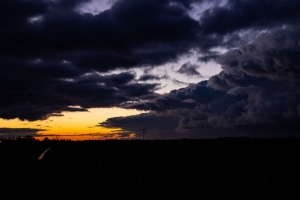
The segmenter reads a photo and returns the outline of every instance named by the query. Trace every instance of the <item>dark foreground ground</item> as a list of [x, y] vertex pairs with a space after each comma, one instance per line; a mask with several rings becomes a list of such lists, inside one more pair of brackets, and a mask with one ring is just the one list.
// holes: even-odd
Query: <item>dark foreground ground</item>
[[[280, 199], [285, 200], [300, 199], [300, 139], [270, 139], [266, 140], [250, 139], [185, 140], [119, 141], [86, 141], [82, 142], [50, 141], [4, 141], [0, 143], [0, 170], [1, 194], [7, 193], [12, 197], [17, 196], [26, 197], [51, 198], [102, 199], [192, 199], [214, 200], [219, 199], [241, 200]], [[46, 148], [50, 148], [41, 161], [37, 160], [39, 156]]]

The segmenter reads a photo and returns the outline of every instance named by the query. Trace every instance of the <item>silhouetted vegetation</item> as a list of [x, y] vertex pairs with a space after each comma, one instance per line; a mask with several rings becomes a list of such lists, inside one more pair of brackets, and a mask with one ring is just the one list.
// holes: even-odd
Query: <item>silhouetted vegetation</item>
[[[294, 199], [300, 199], [300, 165], [299, 161], [300, 139], [293, 138], [275, 139], [221, 138], [212, 140], [193, 140], [189, 139], [175, 140], [169, 140], [85, 141], [64, 141], [46, 140], [42, 141], [28, 140], [1, 141], [0, 146], [0, 165], [2, 176], [0, 180], [3, 192], [9, 191], [11, 195], [18, 195], [14, 191], [25, 191], [24, 195], [52, 194], [59, 198], [61, 194], [66, 194], [69, 198], [74, 197], [88, 199], [92, 198], [105, 199], [212, 199], [222, 199], [238, 200], [279, 199], [285, 200]], [[50, 148], [41, 161], [37, 158], [48, 148]]]

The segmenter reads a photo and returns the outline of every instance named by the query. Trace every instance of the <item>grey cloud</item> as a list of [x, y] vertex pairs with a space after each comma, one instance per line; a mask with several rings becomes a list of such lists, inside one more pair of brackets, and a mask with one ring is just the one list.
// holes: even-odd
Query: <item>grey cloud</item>
[[[32, 121], [42, 119], [46, 119], [51, 116], [60, 114], [65, 111], [71, 112], [86, 111], [90, 108], [95, 107], [104, 107], [117, 106], [124, 102], [144, 97], [147, 99], [151, 99], [151, 95], [155, 95], [154, 91], [159, 87], [159, 84], [140, 84], [135, 82], [135, 74], [129, 73], [125, 73], [113, 74], [104, 76], [97, 73], [90, 73], [82, 75], [76, 78], [68, 79], [61, 79], [50, 81], [37, 81], [40, 79], [26, 79], [21, 83], [22, 78], [16, 83], [9, 88], [3, 86], [0, 109], [0, 117], [7, 119], [11, 119], [18, 118], [22, 120], [27, 120]], [[22, 91], [14, 90], [13, 87], [25, 89]], [[19, 98], [15, 98], [15, 94], [21, 95]], [[71, 107], [73, 106], [81, 106], [79, 107]], [[21, 73], [19, 76], [22, 77]]]
[[187, 76], [201, 76], [201, 74], [196, 70], [200, 67], [197, 65], [193, 64], [189, 62], [188, 62], [184, 64], [183, 64], [179, 70], [177, 70], [177, 72]]
[[146, 74], [144, 75], [143, 75], [137, 80], [141, 81], [156, 80], [160, 80], [160, 77], [154, 75]]
[[189, 83], [181, 81], [178, 80], [174, 78], [173, 80], [172, 78], [172, 82], [175, 84], [180, 85], [189, 85]]
[[[75, 10], [88, 0], [66, 1], [68, 0], [50, 1], [38, 0], [34, 1], [12, 0], [1, 0], [0, 5], [0, 66], [0, 117], [7, 119], [18, 118], [24, 120], [46, 119], [53, 114], [60, 114], [71, 105], [80, 106], [84, 109], [109, 106], [131, 106], [126, 102], [140, 102], [131, 107], [161, 109], [152, 98], [162, 101], [154, 91], [160, 88], [159, 82], [155, 84], [137, 83], [130, 69], [138, 67], [156, 67], [178, 59], [193, 50], [205, 56], [198, 58], [203, 61], [214, 59], [223, 66], [223, 72], [208, 81], [170, 93], [169, 101], [176, 106], [188, 106], [183, 98], [179, 100], [173, 96], [185, 94], [187, 99], [194, 99], [199, 105], [223, 96], [232, 87], [247, 87], [251, 85], [262, 88], [256, 99], [264, 99], [268, 95], [278, 99], [271, 87], [276, 87], [285, 92], [282, 96], [291, 98], [282, 110], [276, 107], [276, 102], [272, 102], [273, 108], [285, 113], [285, 116], [294, 116], [294, 108], [288, 107], [297, 101], [297, 89], [288, 84], [298, 84], [299, 72], [299, 29], [296, 25], [299, 18], [299, 1], [229, 0], [227, 6], [221, 7], [217, 4], [205, 11], [198, 21], [187, 15], [191, 8], [191, 3], [205, 1], [181, 0], [123, 0], [115, 1], [110, 9], [96, 15], [79, 13]], [[214, 54], [216, 47], [231, 48], [237, 44], [248, 41], [239, 30], [248, 31], [251, 36], [262, 29], [268, 32], [257, 37], [254, 42], [221, 56]], [[125, 73], [102, 76], [98, 72], [108, 72], [122, 68], [130, 71]], [[184, 73], [194, 74], [198, 73], [189, 67]], [[243, 97], [247, 95], [233, 95], [232, 99]], [[179, 80], [174, 79], [175, 83], [186, 84]], [[249, 106], [245, 110], [258, 111]], [[272, 30], [284, 25], [285, 29]], [[255, 13], [253, 16], [253, 8], [258, 8]], [[248, 119], [255, 115], [247, 114]], [[144, 100], [148, 103], [142, 103], [138, 100]], [[285, 102], [281, 98], [278, 102]]]
[[300, 35], [297, 27], [290, 27], [279, 29], [275, 29], [268, 33], [264, 33], [260, 35], [250, 44], [243, 46], [238, 49], [229, 51], [218, 58], [217, 62], [220, 63], [223, 70], [218, 74], [206, 81], [202, 81], [196, 84], [192, 84], [185, 88], [174, 90], [167, 94], [162, 95], [151, 101], [145, 102], [137, 102], [126, 106], [131, 108], [151, 110], [156, 113], [163, 113], [167, 116], [175, 116], [179, 118], [177, 128], [168, 130], [172, 132], [199, 134], [198, 137], [242, 136], [265, 137], [299, 136], [299, 119], [300, 91], [298, 87], [299, 81], [298, 61], [300, 53], [298, 43]]
[[226, 71], [230, 71], [237, 70], [251, 76], [262, 77], [266, 77], [272, 79], [288, 78], [295, 79], [299, 79], [299, 68], [300, 70], [299, 61], [299, 29], [296, 25], [296, 27], [288, 27], [284, 29], [276, 29], [269, 33], [265, 33], [261, 34], [250, 44], [244, 46], [239, 49], [227, 52], [225, 55], [219, 57], [218, 62], [222, 67]]
[[4, 128], [0, 128], [0, 137], [15, 137], [31, 135], [33, 136], [37, 134], [37, 133], [41, 131], [46, 131], [43, 129], [27, 128], [10, 128], [2, 127]]
[[170, 137], [170, 138], [174, 137], [173, 133], [167, 131], [172, 130], [178, 125], [179, 118], [175, 116], [160, 115], [153, 113], [145, 113], [147, 114], [143, 114], [126, 117], [120, 117], [110, 118], [106, 121], [102, 123], [99, 124], [100, 126], [109, 128], [112, 127], [118, 127], [136, 134], [139, 139], [142, 135], [142, 131], [138, 129], [144, 128], [147, 125], [145, 138], [150, 139], [155, 139], [153, 138], [159, 139], [166, 138]]
[[289, 1], [275, 0], [271, 1], [267, 0], [228, 0], [227, 5], [223, 7], [217, 6], [205, 11], [203, 15], [200, 19], [201, 28], [204, 32], [209, 33], [214, 33], [223, 34], [237, 30], [241, 29], [250, 28], [268, 28], [288, 23], [297, 23], [297, 20], [299, 20], [299, 14], [298, 10], [300, 7], [300, 2], [296, 0]]
[[104, 76], [100, 76], [97, 72], [107, 72], [119, 68], [128, 69], [132, 67], [161, 65], [171, 60], [176, 60], [178, 56], [184, 54], [193, 47], [196, 40], [199, 27], [198, 22], [192, 19], [185, 13], [190, 1], [182, 3], [187, 6], [169, 5], [169, 0], [159, 1], [140, 1], [136, 0], [116, 1], [111, 8], [97, 15], [81, 14], [75, 11], [82, 3], [89, 2], [85, 0], [65, 1], [67, 0], [51, 1], [38, 0], [34, 1], [10, 0], [2, 0], [0, 4], [1, 21], [0, 26], [0, 40], [1, 44], [0, 51], [0, 90], [1, 94], [0, 101], [0, 117], [7, 119], [18, 118], [24, 120], [31, 120], [46, 119], [52, 114], [59, 115], [64, 111], [69, 110], [68, 105], [77, 105], [87, 109], [92, 107], [119, 106], [127, 101], [143, 98], [149, 99], [160, 87], [159, 83], [154, 84], [138, 83], [133, 81], [136, 75], [132, 73], [123, 73]]
[[207, 63], [205, 62], [213, 61], [217, 59], [219, 55], [219, 53], [215, 52], [210, 52], [210, 53], [203, 55], [198, 58], [199, 61], [203, 62]]

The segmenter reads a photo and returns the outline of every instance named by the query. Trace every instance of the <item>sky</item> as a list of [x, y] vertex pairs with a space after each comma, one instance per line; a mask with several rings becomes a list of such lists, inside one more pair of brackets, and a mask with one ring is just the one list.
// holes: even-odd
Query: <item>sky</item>
[[92, 0], [0, 0], [0, 137], [15, 137], [33, 134], [36, 138], [51, 137], [55, 138], [88, 139], [130, 138], [141, 139], [143, 131], [139, 130], [147, 126], [145, 139], [213, 138], [224, 137], [298, 137], [300, 133], [300, 25], [300, 0]]

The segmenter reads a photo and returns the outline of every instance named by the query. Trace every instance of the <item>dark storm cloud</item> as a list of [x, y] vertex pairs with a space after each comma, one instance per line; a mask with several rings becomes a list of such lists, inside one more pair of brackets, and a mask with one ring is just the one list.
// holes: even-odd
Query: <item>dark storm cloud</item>
[[0, 137], [17, 137], [22, 136], [33, 135], [33, 136], [37, 134], [37, 132], [44, 131], [46, 130], [42, 129], [28, 128], [7, 128], [3, 127], [5, 128], [0, 128]]
[[148, 127], [145, 129], [146, 133], [145, 138], [151, 139], [158, 138], [156, 139], [163, 138], [174, 137], [173, 133], [167, 132], [170, 130], [175, 129], [178, 124], [178, 122], [179, 118], [175, 116], [159, 115], [154, 113], [144, 113], [146, 114], [135, 115], [127, 117], [119, 117], [111, 118], [104, 122], [99, 124], [100, 126], [108, 128], [116, 127], [120, 127], [132, 133], [135, 133], [139, 139], [141, 137], [143, 132], [140, 129], [144, 128], [146, 126]]
[[177, 70], [178, 73], [188, 76], [201, 76], [201, 74], [196, 70], [200, 67], [197, 65], [193, 64], [189, 62], [188, 62], [184, 64], [183, 64], [179, 70]]
[[190, 18], [186, 13], [189, 1], [171, 5], [168, 0], [160, 1], [139, 1], [135, 0], [121, 1], [116, 1], [111, 8], [97, 15], [87, 14], [81, 14], [75, 11], [83, 3], [89, 2], [85, 0], [66, 1], [68, 0], [48, 1], [39, 0], [33, 1], [11, 0], [2, 0], [0, 4], [1, 21], [0, 26], [0, 40], [1, 44], [0, 51], [0, 88], [1, 92], [0, 105], [0, 117], [8, 119], [18, 118], [24, 120], [30, 120], [45, 119], [53, 114], [60, 115], [62, 111], [69, 111], [68, 105], [77, 105], [85, 108], [104, 106], [117, 106], [127, 101], [137, 98], [150, 98], [155, 95], [154, 91], [159, 88], [159, 84], [149, 84], [135, 83], [135, 75], [127, 73], [103, 76], [98, 75], [97, 72], [106, 72], [114, 69], [163, 64], [171, 60], [176, 60], [178, 56], [185, 53], [194, 46], [199, 28], [198, 22]]
[[20, 104], [14, 105], [14, 104], [1, 108], [0, 113], [1, 117], [5, 119], [11, 119], [18, 118], [21, 120], [35, 121], [36, 120], [44, 120], [50, 117], [51, 116], [64, 116], [60, 113], [63, 111], [70, 112], [86, 112], [87, 110], [88, 109], [80, 108], [74, 108], [66, 106], [54, 105], [47, 105], [42, 103], [38, 104], [31, 103], [23, 103], [25, 104]]
[[27, 20], [26, 18], [31, 16], [35, 16], [43, 13], [47, 11], [47, 6], [41, 1], [34, 1], [14, 0], [2, 0], [0, 3], [0, 14], [1, 20], [0, 24], [2, 28], [7, 27], [14, 28], [14, 26], [19, 25]]
[[297, 0], [292, 0], [288, 1], [282, 0], [228, 0], [226, 6], [216, 6], [210, 9], [206, 10], [200, 19], [201, 28], [203, 32], [210, 33], [214, 33], [223, 34], [235, 31], [235, 30], [247, 28], [251, 27], [254, 28], [263, 28], [263, 29], [278, 25], [280, 26], [287, 23], [295, 23], [299, 20], [299, 16], [300, 2]]
[[[100, 71], [105, 71], [119, 67], [128, 67], [145, 64], [152, 65], [157, 65], [162, 64], [184, 53], [194, 45], [192, 43], [197, 39], [196, 35], [199, 30], [198, 22], [190, 18], [182, 7], [168, 5], [168, 1], [144, 1], [131, 0], [127, 1], [118, 1], [113, 5], [111, 9], [94, 16], [90, 14], [81, 14], [74, 11], [74, 8], [84, 1], [61, 1], [46, 3], [39, 1], [36, 2], [42, 9], [32, 13], [25, 12], [26, 14], [13, 18], [24, 20], [22, 24], [17, 25], [10, 29], [0, 32], [6, 38], [3, 42], [7, 54], [11, 53], [15, 56], [25, 57], [37, 57], [44, 59], [50, 56], [56, 59], [65, 59], [71, 61], [72, 64], [79, 67], [89, 69], [96, 69]], [[15, 4], [24, 4], [28, 7], [34, 7], [33, 3], [21, 1], [14, 1]], [[40, 20], [30, 22], [30, 19], [36, 16], [40, 16]], [[14, 7], [8, 9], [14, 9]]]
[[[125, 106], [132, 108], [143, 110], [151, 110], [156, 113], [163, 113], [167, 116], [174, 116], [179, 117], [178, 126], [174, 129], [170, 129], [171, 132], [200, 134], [201, 137], [240, 136], [271, 137], [296, 135], [294, 136], [299, 136], [300, 109], [299, 68], [300, 70], [299, 62], [300, 50], [299, 43], [300, 39], [299, 28], [296, 26], [289, 26], [285, 28], [275, 29], [268, 33], [263, 33], [256, 38], [253, 42], [238, 49], [232, 50], [220, 56], [217, 61], [221, 66], [223, 70], [218, 74], [212, 77], [207, 81], [203, 81], [178, 90], [174, 90], [167, 94], [162, 95], [153, 101], [132, 103]], [[123, 123], [117, 127], [126, 127]]]
[[227, 71], [232, 71], [237, 70], [241, 71], [250, 76], [265, 77], [272, 79], [299, 79], [299, 72], [300, 67], [299, 62], [300, 61], [299, 54], [300, 49], [299, 38], [300, 30], [298, 26], [289, 26], [284, 29], [276, 29], [269, 33], [260, 34], [255, 40], [254, 42], [239, 49], [235, 51], [231, 51], [227, 53], [222, 57], [220, 57], [219, 62]]
[[[217, 78], [213, 78], [207, 83], [212, 88], [223, 88], [223, 92], [229, 90], [234, 84], [243, 86], [257, 77], [262, 82], [266, 79], [276, 78], [286, 79], [287, 75], [296, 82], [298, 75], [298, 47], [292, 44], [298, 34], [291, 24], [297, 24], [299, 1], [256, 1], [229, 0], [227, 6], [221, 7], [216, 3], [201, 15], [199, 21], [190, 17], [189, 13], [192, 7], [192, 3], [201, 3], [207, 1], [181, 0], [123, 0], [115, 1], [110, 9], [94, 15], [88, 13], [82, 14], [76, 11], [84, 3], [89, 0], [60, 0], [54, 1], [34, 0], [1, 0], [0, 5], [0, 93], [0, 117], [7, 119], [17, 118], [27, 120], [45, 119], [52, 115], [60, 115], [64, 111], [69, 111], [71, 106], [80, 106], [79, 111], [84, 111], [89, 108], [108, 106], [128, 106], [127, 102], [142, 102], [158, 97], [154, 90], [161, 89], [159, 84], [138, 83], [132, 72], [109, 75], [99, 75], [99, 72], [110, 72], [116, 69], [129, 69], [139, 67], [154, 67], [174, 61], [193, 50], [201, 54], [200, 60], [205, 61], [215, 58], [214, 48], [221, 47], [230, 48], [235, 45], [250, 40], [245, 38], [245, 34], [239, 31], [243, 29], [249, 32], [247, 37], [252, 38], [254, 31], [259, 32], [261, 27], [268, 31], [272, 28], [285, 26], [293, 31], [275, 35], [277, 40], [286, 46], [269, 46], [267, 35], [256, 40], [256, 44], [246, 46], [235, 52], [230, 52], [217, 61], [227, 70]], [[254, 54], [259, 54], [262, 50], [262, 57], [253, 59]], [[172, 103], [185, 107], [187, 102]], [[242, 77], [252, 77], [247, 80]], [[259, 47], [260, 42], [265, 46]], [[253, 11], [256, 5], [258, 10]], [[290, 41], [285, 40], [290, 37]], [[272, 48], [272, 52], [267, 51]]]
[[205, 63], [210, 61], [214, 61], [215, 60], [219, 57], [220, 53], [216, 52], [211, 52], [209, 53], [199, 57], [198, 60], [202, 62], [206, 62]]
[[91, 2], [93, 0], [71, 0], [73, 1], [67, 0], [51, 0], [53, 1], [49, 0], [51, 1], [46, 1], [46, 3], [49, 7], [53, 9], [66, 10], [73, 9], [82, 4], [85, 3]]
[[139, 79], [139, 81], [143, 81], [154, 80], [160, 80], [160, 77], [154, 75], [146, 74], [144, 75], [142, 75]]
[[[182, 88], [182, 89], [178, 90], [174, 90], [167, 94], [157, 96], [154, 101], [146, 101], [134, 103], [129, 103], [125, 105], [122, 106], [125, 108], [135, 109], [142, 110], [151, 110], [159, 112], [163, 112], [167, 110], [179, 108], [184, 108], [191, 109], [195, 107], [196, 103], [197, 102], [193, 100], [193, 96], [189, 94], [186, 90]], [[189, 90], [191, 89], [195, 86], [191, 85], [185, 89]], [[182, 92], [181, 95], [177, 95], [178, 91]]]
[[[27, 120], [32, 121], [40, 119], [46, 119], [51, 116], [59, 114], [64, 111], [70, 112], [81, 111], [87, 111], [88, 108], [97, 107], [103, 107], [118, 106], [120, 103], [139, 98], [145, 97], [145, 99], [151, 98], [151, 95], [155, 95], [154, 92], [159, 86], [158, 84], [140, 84], [135, 82], [135, 74], [128, 72], [103, 76], [96, 73], [91, 73], [85, 74], [73, 79], [58, 79], [49, 83], [45, 80], [41, 81], [33, 79], [20, 80], [9, 88], [5, 87], [2, 90], [4, 95], [1, 98], [1, 104], [0, 115], [2, 118], [9, 119], [18, 118], [22, 120]], [[19, 91], [13, 90], [13, 87], [20, 88], [24, 88], [24, 90]], [[70, 107], [70, 105], [80, 106], [82, 107]], [[16, 99], [16, 94], [21, 95]]]
[[189, 83], [181, 81], [178, 80], [174, 78], [173, 80], [172, 78], [172, 82], [177, 85], [189, 85]]

